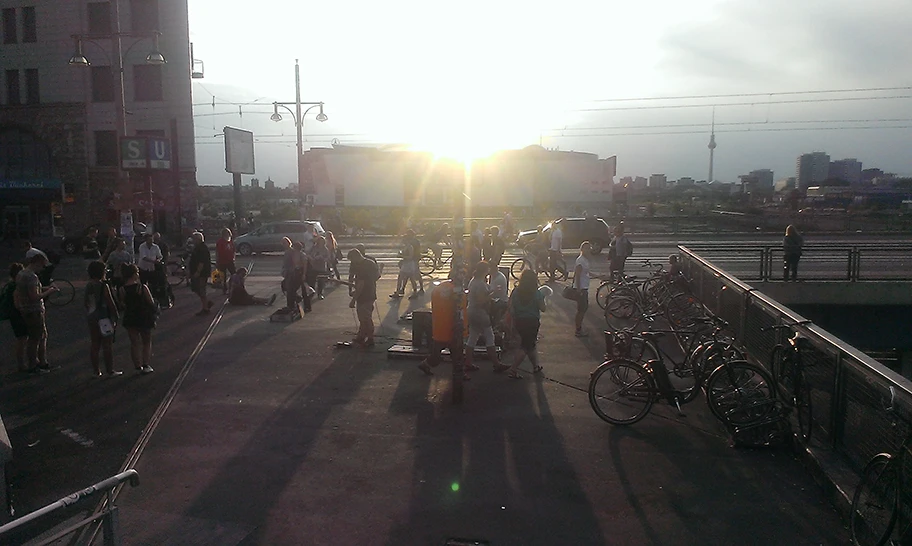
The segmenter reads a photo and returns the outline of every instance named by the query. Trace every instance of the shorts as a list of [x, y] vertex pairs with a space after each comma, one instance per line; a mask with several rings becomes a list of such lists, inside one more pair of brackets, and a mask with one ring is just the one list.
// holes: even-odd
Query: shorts
[[473, 313], [469, 313], [469, 330], [468, 345], [474, 347], [477, 343], [478, 337], [484, 337], [485, 343], [485, 347], [491, 348], [495, 346], [495, 338], [489, 315], [485, 314], [483, 320], [480, 314], [473, 317]]
[[515, 318], [515, 328], [520, 337], [520, 346], [524, 351], [529, 352], [535, 349], [540, 325], [540, 320], [536, 318], [525, 317]]
[[580, 290], [578, 294], [577, 303], [577, 313], [580, 314], [585, 313], [588, 309], [589, 305], [589, 301], [588, 290]]
[[357, 316], [359, 323], [364, 323], [372, 321], [372, 317], [374, 302], [370, 301], [371, 302], [357, 302], [356, 307]]
[[29, 336], [28, 326], [19, 311], [15, 309], [13, 309], [10, 315], [10, 322], [15, 339], [24, 338]]
[[45, 315], [42, 311], [41, 313], [23, 313], [21, 316], [27, 328], [28, 337], [35, 340], [39, 339], [43, 339], [47, 337], [47, 332], [45, 319]]
[[192, 277], [190, 283], [191, 291], [201, 297], [205, 297], [206, 295], [207, 277]]

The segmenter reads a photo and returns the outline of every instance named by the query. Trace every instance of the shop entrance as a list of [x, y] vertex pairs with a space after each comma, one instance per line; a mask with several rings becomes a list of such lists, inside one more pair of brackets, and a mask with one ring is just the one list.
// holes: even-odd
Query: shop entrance
[[3, 236], [5, 240], [9, 242], [28, 239], [31, 237], [31, 209], [27, 206], [8, 206], [3, 209]]

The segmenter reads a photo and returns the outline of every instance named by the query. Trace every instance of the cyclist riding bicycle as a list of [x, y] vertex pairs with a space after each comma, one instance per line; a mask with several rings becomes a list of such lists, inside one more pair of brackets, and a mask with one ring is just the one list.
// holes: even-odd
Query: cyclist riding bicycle
[[428, 241], [428, 245], [435, 257], [435, 262], [441, 262], [443, 249], [450, 245], [450, 236], [448, 223], [443, 223], [438, 230], [429, 236]]

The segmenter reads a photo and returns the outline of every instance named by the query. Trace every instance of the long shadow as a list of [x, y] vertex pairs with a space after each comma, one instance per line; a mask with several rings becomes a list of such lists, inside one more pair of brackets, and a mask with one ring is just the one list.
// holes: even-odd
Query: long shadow
[[508, 380], [480, 378], [469, 385], [462, 407], [453, 407], [447, 394], [448, 382], [435, 376], [423, 382], [430, 390], [442, 393], [434, 402], [414, 403], [414, 387], [403, 381], [395, 398], [407, 397], [409, 401], [393, 404], [398, 410], [415, 414], [414, 458], [408, 518], [392, 529], [385, 544], [442, 544], [446, 539], [455, 537], [488, 541], [492, 544], [519, 544], [528, 545], [579, 544], [596, 545], [605, 543], [592, 507], [588, 501], [553, 420], [546, 396], [540, 391], [533, 400], [525, 384]]

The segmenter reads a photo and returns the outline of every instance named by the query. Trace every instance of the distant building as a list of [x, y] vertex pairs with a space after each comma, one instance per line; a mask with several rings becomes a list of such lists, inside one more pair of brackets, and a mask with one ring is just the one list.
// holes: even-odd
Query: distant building
[[768, 169], [758, 169], [750, 172], [749, 175], [756, 178], [759, 188], [762, 189], [772, 190], [774, 185], [774, 174], [772, 170]]
[[861, 182], [864, 184], [871, 184], [876, 179], [884, 177], [885, 173], [881, 169], [877, 168], [871, 168], [862, 170], [861, 175]]
[[796, 189], [805, 193], [808, 187], [817, 185], [827, 180], [829, 173], [830, 156], [824, 152], [813, 152], [808, 154], [803, 154], [798, 157], [796, 164]]
[[665, 189], [667, 185], [667, 179], [665, 174], [652, 174], [648, 180], [648, 187], [652, 189]]
[[774, 192], [781, 192], [786, 190], [795, 189], [796, 185], [796, 177], [789, 177], [778, 180], [774, 184]]
[[250, 181], [250, 187], [253, 188], [260, 188], [260, 182], [258, 178], [252, 178]]
[[691, 177], [683, 177], [679, 178], [676, 184], [677, 187], [691, 187], [695, 185], [695, 180]]
[[847, 182], [852, 186], [856, 186], [860, 184], [862, 179], [862, 163], [853, 157], [845, 159], [834, 161], [829, 164], [828, 178]]
[[270, 191], [276, 190], [275, 189], [275, 183], [271, 178], [267, 178], [265, 182], [265, 190]]
[[531, 146], [517, 150], [504, 150], [473, 162], [468, 180], [465, 167], [461, 162], [439, 159], [426, 152], [337, 145], [331, 148], [312, 148], [304, 153], [304, 187], [315, 188], [315, 206], [378, 207], [443, 206], [468, 196], [467, 207], [492, 209], [544, 205], [580, 205], [592, 210], [613, 200], [616, 157], [601, 158], [591, 153], [548, 150], [539, 146]]

